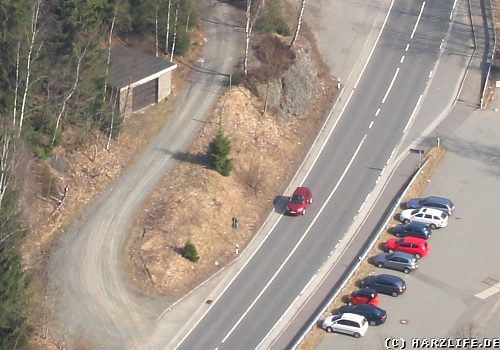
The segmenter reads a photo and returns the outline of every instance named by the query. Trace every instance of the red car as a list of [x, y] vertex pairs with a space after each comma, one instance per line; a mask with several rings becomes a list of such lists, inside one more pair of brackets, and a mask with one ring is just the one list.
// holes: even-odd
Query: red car
[[423, 239], [409, 236], [399, 239], [395, 238], [391, 239], [385, 243], [386, 249], [390, 252], [398, 251], [403, 252], [414, 255], [417, 259], [427, 255], [429, 253], [430, 247], [428, 243]]
[[304, 215], [306, 211], [307, 206], [312, 203], [312, 193], [308, 188], [304, 187], [298, 187], [294, 192], [287, 206], [287, 212], [292, 215]]
[[348, 296], [347, 302], [349, 305], [368, 304], [374, 306], [378, 306], [380, 297], [377, 292], [373, 289], [369, 287], [365, 287], [353, 292]]

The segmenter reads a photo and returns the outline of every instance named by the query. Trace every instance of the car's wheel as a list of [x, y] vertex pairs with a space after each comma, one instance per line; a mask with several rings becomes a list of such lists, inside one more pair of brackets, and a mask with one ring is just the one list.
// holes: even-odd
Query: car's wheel
[[416, 255], [415, 253], [415, 258], [418, 259], [422, 258], [421, 257], [421, 255], [417, 253]]
[[411, 270], [408, 268], [406, 268], [402, 271], [406, 274], [409, 274]]
[[359, 338], [361, 336], [360, 333], [356, 332], [355, 331], [354, 336], [355, 338]]
[[410, 219], [405, 219], [404, 218], [403, 223], [407, 224], [410, 223]]
[[372, 320], [373, 321], [369, 321], [369, 325], [371, 326], [375, 326], [376, 324], [376, 322]]
[[331, 327], [327, 327], [326, 330], [328, 333], [332, 333], [333, 332], [333, 328]]
[[396, 297], [398, 296], [398, 293], [394, 291], [392, 293], [391, 291], [391, 296]]
[[376, 266], [380, 268], [381, 268], [385, 265], [381, 262], [379, 262], [379, 264], [378, 262]]
[[437, 227], [436, 224], [430, 224], [430, 228], [434, 230], [438, 228]]

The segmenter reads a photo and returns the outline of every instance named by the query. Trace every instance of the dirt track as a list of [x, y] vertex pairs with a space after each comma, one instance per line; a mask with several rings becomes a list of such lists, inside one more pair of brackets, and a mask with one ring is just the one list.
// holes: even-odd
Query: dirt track
[[236, 56], [243, 33], [230, 23], [229, 7], [221, 3], [214, 5], [207, 1], [204, 6], [210, 6], [210, 10], [200, 10], [202, 14], [211, 13], [201, 18], [205, 29], [207, 42], [203, 52], [203, 66], [198, 68], [177, 98], [178, 102], [173, 119], [138, 159], [115, 184], [90, 206], [80, 221], [66, 233], [58, 246], [50, 263], [49, 302], [55, 309], [49, 335], [65, 340], [68, 344], [76, 346], [80, 339], [85, 339], [86, 347], [113, 349], [132, 348], [151, 335], [158, 315], [163, 311], [167, 303], [160, 299], [152, 299], [142, 295], [127, 282], [121, 259], [124, 244], [133, 219], [142, 203], [175, 160], [177, 152], [181, 152], [199, 128], [201, 119], [210, 111], [227, 84], [227, 75], [237, 61]]

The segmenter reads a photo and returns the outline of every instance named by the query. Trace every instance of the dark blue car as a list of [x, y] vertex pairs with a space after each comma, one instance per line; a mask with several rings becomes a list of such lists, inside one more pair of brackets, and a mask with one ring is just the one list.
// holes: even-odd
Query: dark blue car
[[411, 222], [407, 224], [399, 224], [390, 229], [391, 233], [398, 237], [405, 237], [409, 236], [418, 238], [427, 239], [431, 236], [432, 232], [428, 225], [418, 222]]

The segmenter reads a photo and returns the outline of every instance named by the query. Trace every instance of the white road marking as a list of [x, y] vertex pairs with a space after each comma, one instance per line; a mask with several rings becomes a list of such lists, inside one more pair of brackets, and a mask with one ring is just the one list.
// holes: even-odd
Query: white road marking
[[400, 63], [403, 63], [405, 58], [405, 54], [404, 56], [403, 54], [400, 60]]
[[378, 108], [375, 114], [375, 118], [376, 117], [378, 116], [380, 112], [380, 108]]
[[419, 22], [421, 18], [422, 13], [425, 6], [425, 0], [422, 4], [419, 15], [416, 22], [410, 37], [412, 39], [418, 26]]
[[412, 113], [403, 131], [403, 134], [406, 133], [406, 132], [409, 127], [411, 122], [415, 116], [417, 111], [418, 107], [420, 104], [422, 97], [422, 95], [420, 95], [418, 100]]
[[367, 137], [367, 134], [365, 134], [349, 162], [335, 186], [310, 224], [300, 239], [277, 270], [272, 277], [247, 309], [233, 326], [227, 334], [222, 340], [221, 343], [223, 343], [227, 340], [253, 307], [257, 303], [260, 298], [267, 290], [272, 283], [298, 248], [322, 213], [324, 209], [340, 185], [355, 159], [359, 152], [363, 144]]
[[410, 46], [410, 44], [407, 44], [405, 49], [405, 53], [406, 51], [407, 53]]
[[500, 292], [500, 282], [488, 288], [481, 292], [480, 292], [475, 295], [476, 297], [484, 300], [485, 299], [491, 296]]
[[371, 129], [372, 125], [373, 127], [374, 121], [372, 120], [369, 125], [369, 129]]
[[393, 6], [395, 0], [392, 0], [388, 10], [385, 17], [384, 21], [382, 24], [381, 28], [372, 48], [368, 57], [354, 85], [355, 90], [363, 74], [365, 69], [367, 66], [376, 47], [387, 22], [388, 18]]
[[397, 77], [399, 73], [399, 69], [401, 69], [398, 67], [394, 75], [386, 93], [381, 103], [383, 104], [388, 96]]

